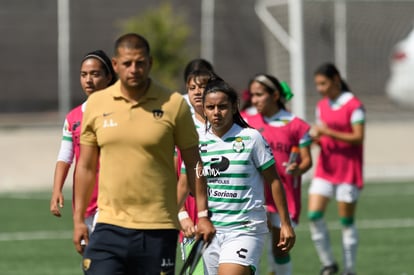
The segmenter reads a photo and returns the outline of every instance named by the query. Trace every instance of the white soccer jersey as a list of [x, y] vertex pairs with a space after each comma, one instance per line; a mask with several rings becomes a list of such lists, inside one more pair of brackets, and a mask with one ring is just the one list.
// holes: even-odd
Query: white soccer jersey
[[208, 187], [208, 203], [209, 209], [212, 213], [211, 221], [218, 231], [225, 232], [237, 230], [238, 231], [257, 233], [263, 233], [268, 231], [266, 221], [266, 214], [264, 204], [264, 186], [263, 179], [260, 172], [275, 164], [275, 162], [270, 148], [257, 130], [249, 128], [242, 128], [235, 123], [230, 130], [222, 137], [220, 138], [208, 131], [199, 131], [200, 137], [199, 148], [203, 163], [204, 168], [202, 173], [207, 177]]
[[204, 123], [199, 121], [195, 116], [195, 115], [194, 113], [192, 117], [196, 128], [196, 129], [199, 134], [199, 135], [203, 133], [205, 133], [205, 131], [206, 127]]

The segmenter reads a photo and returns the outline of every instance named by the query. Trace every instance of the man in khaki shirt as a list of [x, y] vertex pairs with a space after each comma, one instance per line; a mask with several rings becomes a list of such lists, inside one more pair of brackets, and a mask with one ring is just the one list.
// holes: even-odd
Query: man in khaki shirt
[[[137, 34], [132, 33], [121, 36], [115, 43], [115, 55], [112, 62], [119, 79], [113, 86], [100, 92], [98, 96], [92, 95], [88, 100], [82, 123], [81, 152], [75, 175], [74, 243], [77, 251], [83, 255], [83, 267], [85, 274], [107, 275], [120, 274], [174, 274], [178, 230], [177, 213], [177, 185], [173, 158], [175, 145], [179, 148], [186, 167], [193, 167], [189, 171], [190, 184], [196, 195], [199, 212], [198, 235], [208, 242], [213, 238], [215, 230], [207, 215], [207, 195], [205, 178], [196, 176], [196, 167], [203, 169], [196, 163], [201, 163], [198, 148], [198, 138], [188, 105], [180, 94], [169, 91], [149, 78], [152, 61], [149, 45], [145, 38]], [[89, 240], [83, 216], [89, 198], [93, 189], [96, 169], [100, 153], [100, 176], [98, 202], [99, 215], [95, 229]], [[86, 248], [80, 245], [83, 239], [86, 243]]]

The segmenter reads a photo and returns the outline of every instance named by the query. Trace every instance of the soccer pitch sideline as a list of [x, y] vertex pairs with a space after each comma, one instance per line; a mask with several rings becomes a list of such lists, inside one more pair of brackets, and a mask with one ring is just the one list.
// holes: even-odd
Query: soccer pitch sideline
[[[81, 258], [75, 251], [71, 240], [72, 228], [70, 192], [66, 191], [66, 201], [62, 219], [55, 218], [49, 212], [49, 191], [32, 193], [0, 193], [0, 275], [63, 275], [82, 274], [80, 267]], [[358, 257], [358, 275], [405, 275], [414, 274], [413, 254], [414, 250], [414, 217], [413, 213], [414, 199], [414, 182], [377, 183], [367, 183], [359, 201], [356, 220], [359, 231], [360, 243]], [[311, 242], [306, 218], [307, 192], [308, 184], [304, 184], [303, 189], [303, 207], [301, 223], [296, 229], [297, 241], [292, 253], [295, 274], [299, 275], [318, 274], [320, 266], [313, 246]], [[336, 205], [331, 203], [326, 217], [331, 231], [331, 238], [335, 254], [340, 263], [341, 257], [341, 233], [338, 219], [336, 215]], [[267, 257], [263, 255], [260, 268], [262, 274], [267, 274], [266, 269]], [[177, 271], [181, 265], [179, 250], [177, 250]]]

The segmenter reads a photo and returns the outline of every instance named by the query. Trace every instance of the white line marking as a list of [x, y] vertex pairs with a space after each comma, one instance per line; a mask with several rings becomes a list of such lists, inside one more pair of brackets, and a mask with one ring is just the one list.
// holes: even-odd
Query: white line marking
[[62, 239], [68, 239], [72, 238], [73, 231], [29, 231], [27, 232], [0, 232], [0, 241], [16, 241], [37, 240]]
[[[0, 191], [0, 198], [14, 199], [18, 199], [27, 200], [25, 199], [34, 200], [50, 200], [51, 196], [51, 193], [50, 195], [45, 193], [1, 193]], [[71, 200], [72, 195], [70, 194], [72, 193], [64, 192], [63, 193], [65, 200]]]
[[[73, 232], [71, 231], [30, 231], [28, 232], [0, 232], [0, 241], [16, 241], [39, 240], [62, 239], [71, 239]], [[357, 220], [356, 223], [358, 229], [387, 229], [410, 228], [414, 228], [414, 219], [409, 218], [405, 219], [390, 219], [368, 220]], [[339, 222], [328, 222], [328, 228], [332, 230], [339, 230], [342, 228]], [[309, 231], [308, 226], [303, 226], [298, 226], [295, 230], [298, 231]]]
[[[356, 224], [357, 229], [387, 229], [396, 228], [394, 229], [401, 228], [410, 228], [414, 227], [414, 219], [409, 218], [405, 219], [388, 219], [366, 220], [356, 220], [355, 224]], [[327, 222], [328, 229], [337, 230], [341, 230], [342, 227], [339, 222]], [[297, 231], [309, 231], [308, 226], [300, 226], [294, 229]]]

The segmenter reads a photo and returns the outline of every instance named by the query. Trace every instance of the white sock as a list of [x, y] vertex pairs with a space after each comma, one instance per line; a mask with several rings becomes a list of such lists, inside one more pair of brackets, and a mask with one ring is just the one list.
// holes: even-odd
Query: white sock
[[292, 275], [292, 262], [290, 261], [284, 264], [280, 264], [276, 263], [275, 264], [276, 275]]
[[324, 219], [319, 219], [312, 221], [310, 221], [310, 225], [311, 237], [313, 241], [321, 262], [323, 266], [328, 266], [334, 264], [335, 260], [334, 259], [333, 253], [331, 248], [329, 235], [326, 224]]
[[355, 225], [350, 225], [352, 226], [347, 226], [342, 228], [342, 237], [343, 255], [344, 269], [348, 272], [355, 273], [355, 268], [357, 251], [358, 243], [358, 233], [356, 228]]

